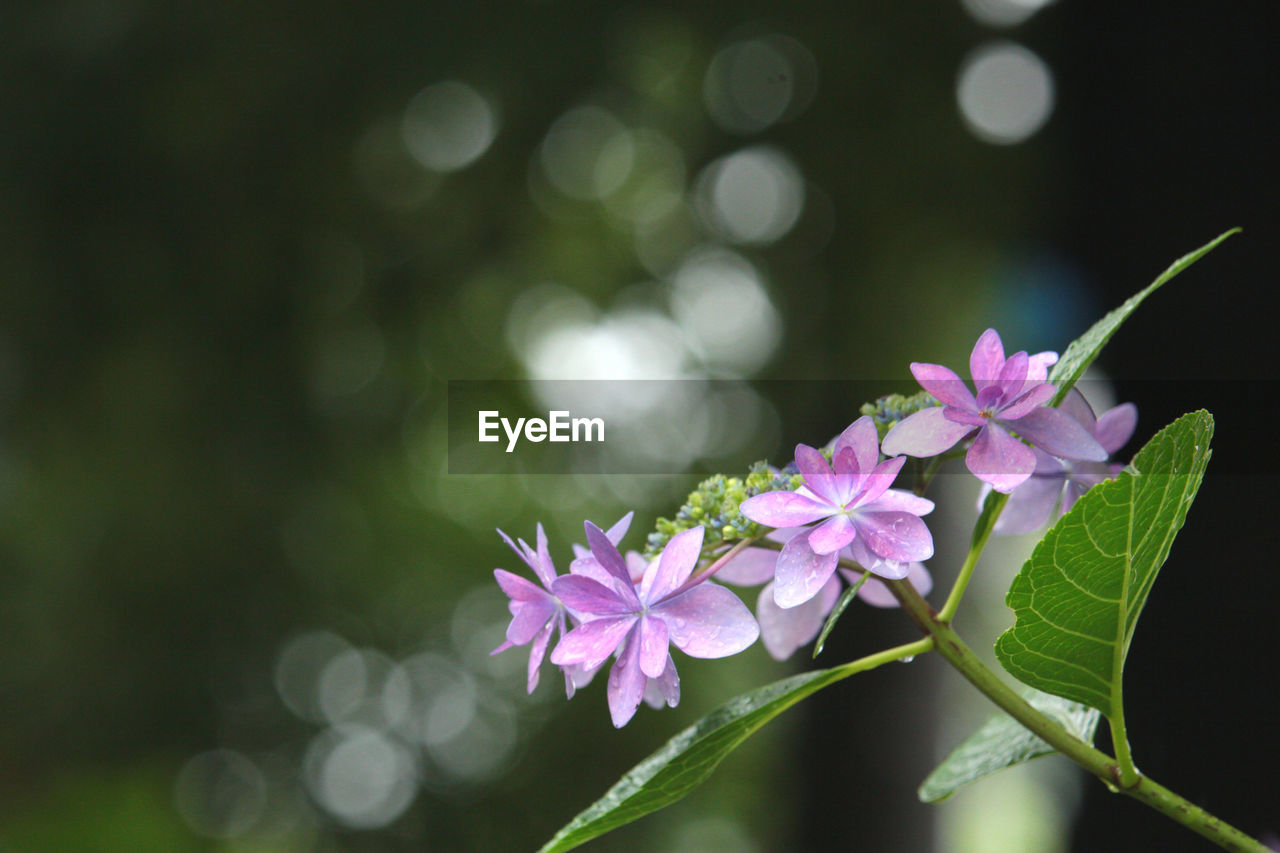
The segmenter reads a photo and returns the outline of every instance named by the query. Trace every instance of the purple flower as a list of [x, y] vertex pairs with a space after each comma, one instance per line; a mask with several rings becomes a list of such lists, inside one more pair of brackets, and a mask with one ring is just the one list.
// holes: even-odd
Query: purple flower
[[[994, 528], [998, 534], [1021, 534], [1038, 530], [1053, 518], [1055, 506], [1059, 516], [1069, 511], [1077, 499], [1096, 484], [1116, 476], [1123, 466], [1118, 463], [1061, 460], [1036, 448], [1036, 465], [1031, 477], [1013, 491]], [[1092, 408], [1080, 392], [1073, 388], [1059, 408], [1073, 418], [1111, 455], [1129, 442], [1136, 427], [1137, 411], [1132, 402], [1117, 406], [1097, 418]], [[985, 499], [985, 489], [979, 500]]]
[[[531, 568], [542, 586], [538, 586], [519, 576], [501, 569], [494, 569], [495, 578], [502, 590], [510, 599], [508, 606], [512, 619], [507, 629], [505, 641], [489, 654], [494, 655], [513, 647], [532, 643], [527, 673], [527, 690], [531, 694], [539, 682], [540, 669], [551, 637], [557, 628], [562, 636], [566, 633], [566, 613], [576, 622], [581, 621], [578, 614], [568, 611], [551, 589], [557, 574], [549, 554], [544, 529], [539, 522], [536, 531], [536, 549], [530, 547], [522, 538], [515, 542], [501, 530], [497, 531], [510, 548]], [[572, 698], [576, 689], [589, 683], [595, 670], [579, 667], [564, 669], [567, 697]], [[628, 513], [610, 529], [607, 535], [611, 542], [619, 542], [628, 528], [634, 514]], [[576, 560], [571, 570], [578, 565]]]
[[820, 451], [803, 444], [797, 446], [795, 460], [805, 484], [797, 490], [768, 492], [749, 498], [741, 504], [741, 514], [758, 523], [779, 529], [823, 522], [788, 541], [779, 556], [775, 573], [774, 600], [780, 608], [793, 608], [811, 599], [823, 589], [836, 570], [840, 550], [849, 546], [854, 559], [867, 570], [891, 580], [906, 577], [908, 563], [927, 559], [933, 555], [932, 537], [920, 516], [930, 513], [935, 505], [927, 499], [889, 488], [906, 460], [901, 457], [880, 462], [876, 429], [870, 417], [863, 417], [851, 424], [833, 444], [833, 464], [829, 466]]
[[588, 522], [585, 526], [589, 546], [596, 565], [609, 575], [609, 584], [584, 574], [568, 574], [555, 580], [553, 590], [566, 606], [582, 615], [582, 624], [565, 634], [550, 655], [552, 662], [562, 666], [579, 665], [593, 670], [616, 653], [617, 659], [610, 673], [607, 693], [613, 725], [622, 728], [632, 717], [647, 692], [673, 706], [678, 699], [678, 679], [668, 646], [673, 644], [693, 657], [716, 658], [734, 654], [751, 645], [759, 635], [758, 626], [743, 603], [725, 587], [703, 582], [686, 585], [700, 556], [703, 534], [701, 526], [673, 536], [658, 559], [648, 565], [638, 586], [633, 581], [622, 556], [601, 530]]
[[888, 455], [905, 454], [918, 457], [938, 456], [973, 433], [973, 442], [966, 454], [966, 464], [970, 471], [999, 492], [1008, 493], [1030, 477], [1037, 462], [1032, 449], [1010, 434], [1009, 430], [1055, 457], [1100, 462], [1106, 461], [1107, 452], [1081, 425], [1064, 412], [1044, 405], [1057, 390], [1047, 382], [1048, 368], [1057, 361], [1057, 354], [1048, 351], [1030, 357], [1022, 350], [1006, 359], [999, 335], [990, 328], [978, 339], [970, 358], [970, 370], [977, 393], [976, 397], [952, 370], [936, 364], [911, 363], [911, 371], [922, 387], [945, 405], [917, 411], [893, 427], [885, 437], [882, 450]]
[[[752, 586], [763, 584], [757, 603], [756, 617], [760, 627], [761, 641], [770, 655], [777, 660], [786, 660], [797, 650], [815, 639], [838, 600], [842, 586], [841, 577], [851, 585], [860, 578], [856, 573], [842, 569], [832, 575], [818, 593], [802, 604], [789, 608], [779, 607], [774, 598], [774, 574], [780, 552], [767, 548], [748, 548], [717, 572], [716, 579], [739, 586]], [[872, 576], [858, 591], [857, 597], [869, 605], [882, 608], [898, 606], [898, 602], [883, 582]], [[927, 595], [932, 587], [932, 576], [921, 562], [912, 562], [907, 565], [907, 577], [921, 595]], [[785, 543], [802, 531], [802, 527], [770, 533], [769, 538]], [[845, 549], [844, 556], [851, 556], [849, 549]]]

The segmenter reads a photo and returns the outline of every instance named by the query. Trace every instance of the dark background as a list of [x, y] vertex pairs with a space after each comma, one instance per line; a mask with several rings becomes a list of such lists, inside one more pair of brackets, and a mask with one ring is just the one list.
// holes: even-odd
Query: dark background
[[[664, 279], [641, 264], [633, 236], [592, 202], [533, 200], [537, 148], [554, 120], [581, 103], [602, 104], [632, 125], [659, 128], [683, 155], [688, 184], [712, 160], [758, 142], [784, 150], [806, 179], [806, 210], [789, 236], [737, 249], [759, 269], [784, 328], [776, 352], [747, 375], [772, 379], [901, 378], [912, 359], [960, 365], [980, 331], [994, 324], [1012, 350], [1059, 348], [1178, 257], [1234, 225], [1245, 229], [1145, 304], [1100, 361], [1142, 416], [1131, 450], [1182, 412], [1205, 406], [1217, 416], [1214, 462], [1135, 637], [1126, 682], [1131, 744], [1141, 770], [1250, 833], [1280, 832], [1274, 783], [1277, 658], [1266, 625], [1277, 596], [1274, 323], [1276, 4], [1167, 3], [1154, 10], [1061, 0], [1008, 30], [980, 24], [954, 2], [624, 5], [580, 2], [303, 4], [76, 0], [6, 4], [0, 12], [0, 687], [0, 847], [16, 850], [531, 850], [669, 735], [724, 699], [793, 670], [755, 648], [729, 663], [681, 660], [682, 705], [612, 731], [599, 683], [566, 705], [549, 669], [535, 698], [524, 697], [521, 660], [477, 673], [487, 711], [516, 733], [494, 768], [450, 776], [440, 754], [421, 748], [413, 798], [392, 821], [359, 828], [327, 811], [304, 781], [306, 758], [327, 725], [286, 708], [273, 680], [284, 647], [303, 632], [326, 630], [397, 662], [425, 652], [479, 668], [467, 619], [490, 632], [505, 616], [489, 570], [517, 567], [492, 528], [528, 538], [543, 520], [562, 569], [585, 516], [601, 524], [637, 509], [630, 546], [693, 485], [681, 477], [633, 484], [446, 476], [442, 440], [446, 380], [527, 376], [503, 329], [519, 296], [554, 280], [605, 312], [632, 301], [662, 310]], [[937, 660], [924, 660], [843, 683], [766, 730], [685, 803], [596, 844], [603, 849], [790, 849], [947, 850], [949, 843], [913, 790], [938, 754], [939, 685], [958, 679]], [[708, 118], [700, 87], [711, 59], [722, 46], [768, 32], [794, 37], [813, 55], [819, 79], [809, 108], [754, 133], [729, 133]], [[969, 134], [955, 107], [956, 70], [972, 48], [1011, 38], [1040, 54], [1055, 75], [1056, 107], [1045, 127], [1020, 145], [992, 145]], [[500, 107], [494, 144], [468, 169], [433, 175], [396, 146], [398, 118], [417, 91], [443, 79], [467, 80]], [[1089, 782], [1066, 843], [1074, 850], [1200, 850], [1208, 846], [1147, 809]], [[820, 443], [853, 420], [859, 401], [791, 397], [763, 382], [779, 410], [778, 462], [796, 441]], [[259, 786], [253, 818], [236, 822], [242, 789], [216, 774], [193, 794], [174, 780], [211, 749], [249, 759]], [[836, 633], [828, 661], [910, 638], [899, 615], [862, 609]], [[933, 566], [945, 582], [963, 536]]]

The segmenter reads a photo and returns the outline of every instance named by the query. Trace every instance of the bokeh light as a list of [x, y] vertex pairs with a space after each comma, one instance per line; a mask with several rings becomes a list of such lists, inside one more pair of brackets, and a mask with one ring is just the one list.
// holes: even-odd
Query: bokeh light
[[402, 138], [409, 153], [423, 166], [437, 172], [454, 172], [471, 165], [488, 150], [497, 133], [498, 121], [496, 108], [473, 87], [460, 81], [450, 80], [428, 86], [413, 97], [406, 106], [401, 123]]
[[817, 65], [811, 53], [797, 40], [777, 33], [736, 41], [718, 51], [709, 64], [703, 87], [704, 102], [713, 120], [724, 130], [743, 135], [757, 133], [778, 122], [795, 117], [807, 107], [813, 98], [817, 83]]
[[966, 57], [959, 71], [956, 93], [961, 113], [970, 131], [979, 138], [990, 143], [1006, 145], [1019, 143], [1034, 135], [1045, 123], [1053, 111], [1055, 95], [1052, 73], [1043, 60], [1023, 46], [1008, 41], [983, 45]]

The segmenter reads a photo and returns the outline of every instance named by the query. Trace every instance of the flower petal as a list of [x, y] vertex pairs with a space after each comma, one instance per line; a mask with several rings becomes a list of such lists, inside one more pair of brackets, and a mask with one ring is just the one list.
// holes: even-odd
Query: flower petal
[[1027, 377], [1027, 382], [1044, 382], [1048, 380], [1049, 368], [1056, 364], [1059, 359], [1058, 353], [1051, 351], [1045, 351], [1029, 356], [1029, 361]]
[[668, 627], [662, 619], [651, 615], [641, 616], [638, 624], [632, 634], [632, 642], [637, 642], [639, 647], [639, 664], [642, 671], [650, 678], [657, 678], [662, 675], [668, 656]]
[[997, 332], [989, 328], [980, 337], [976, 343], [970, 357], [970, 370], [976, 389], [980, 391], [997, 380], [1006, 361], [1001, 340]]
[[551, 662], [561, 666], [580, 664], [592, 669], [598, 666], [614, 653], [636, 621], [636, 616], [611, 617], [584, 622], [564, 635], [551, 653]]
[[808, 538], [809, 547], [817, 554], [824, 555], [837, 551], [850, 543], [856, 535], [856, 530], [847, 515], [842, 514], [834, 515], [811, 532]]
[[886, 460], [878, 465], [874, 469], [863, 482], [863, 491], [856, 502], [855, 506], [864, 507], [870, 503], [876, 502], [888, 489], [892, 485], [906, 461], [906, 457], [898, 456]]
[[974, 429], [972, 425], [956, 423], [945, 418], [943, 407], [931, 407], [912, 414], [894, 426], [887, 434], [881, 446], [882, 451], [888, 456], [903, 454], [918, 457], [935, 456], [951, 448]]
[[643, 697], [646, 685], [646, 677], [639, 665], [638, 643], [629, 642], [610, 672], [607, 693], [612, 723], [617, 728], [621, 728], [633, 717]]
[[[877, 512], [859, 511], [852, 516], [860, 537], [871, 552], [887, 560], [902, 561], [917, 561], [927, 559], [933, 555], [933, 541], [927, 526], [919, 517], [905, 512]], [[871, 571], [877, 571], [871, 566], [863, 566]]]
[[615, 589], [587, 576], [570, 574], [557, 578], [553, 586], [556, 594], [569, 609], [581, 615], [585, 622], [594, 617], [613, 616], [636, 612], [638, 608], [618, 595]]
[[664, 703], [669, 707], [674, 707], [678, 704], [680, 697], [680, 688], [678, 676], [673, 659], [668, 653], [665, 669], [660, 677], [647, 679], [643, 698], [646, 704], [655, 709], [660, 709]]
[[704, 583], [663, 602], [652, 610], [652, 615], [665, 621], [668, 630], [670, 642], [692, 657], [705, 658], [717, 658], [735, 654], [750, 646], [759, 637], [759, 628], [749, 610], [736, 595], [726, 588], [712, 583]]
[[836, 509], [824, 502], [795, 492], [783, 491], [765, 492], [750, 498], [740, 504], [740, 510], [744, 516], [757, 523], [776, 528], [796, 527], [829, 517]]
[[524, 578], [502, 569], [495, 569], [494, 574], [496, 581], [504, 593], [514, 601], [526, 601], [549, 600], [551, 597], [547, 591]]
[[715, 576], [716, 580], [738, 586], [755, 586], [772, 580], [779, 555], [779, 552], [770, 548], [747, 548], [718, 570]]
[[838, 552], [818, 556], [809, 545], [807, 536], [797, 536], [788, 542], [780, 553], [776, 569], [774, 593], [775, 601], [780, 607], [791, 608], [809, 600], [821, 589], [834, 572], [839, 559]]
[[862, 416], [847, 427], [833, 444], [833, 454], [837, 455], [847, 448], [852, 449], [856, 460], [859, 474], [864, 475], [875, 467], [880, 455], [878, 433], [871, 417]]
[[798, 649], [816, 638], [827, 616], [833, 608], [840, 594], [841, 585], [839, 579], [833, 574], [818, 594], [799, 606], [784, 609], [778, 606], [774, 598], [772, 583], [762, 588], [757, 604], [757, 614], [762, 642], [770, 656], [777, 660], [786, 660]]
[[1033, 475], [1010, 493], [1010, 497], [993, 530], [1000, 535], [1014, 535], [1034, 532], [1047, 524], [1054, 509], [1058, 504], [1066, 481], [1065, 477], [1045, 477]]
[[628, 530], [631, 522], [634, 516], [634, 511], [629, 511], [605, 533], [606, 537], [616, 546], [618, 545]]
[[1137, 418], [1137, 407], [1132, 403], [1125, 403], [1111, 409], [1099, 418], [1092, 434], [1109, 454], [1113, 454], [1120, 450], [1131, 438], [1136, 428]]
[[[874, 578], [870, 578], [859, 590], [857, 595], [865, 604], [880, 608], [891, 608], [898, 607], [899, 603], [884, 583]], [[931, 576], [926, 567], [920, 562], [910, 562], [908, 566], [907, 578], [921, 596], [927, 595], [931, 590], [933, 585]]]
[[513, 617], [506, 631], [506, 640], [513, 645], [520, 646], [530, 642], [544, 627], [550, 623], [556, 612], [556, 608], [553, 601], [549, 598], [541, 601], [521, 602], [511, 602], [509, 606]]
[[807, 445], [799, 444], [795, 450], [795, 463], [804, 479], [805, 484], [819, 499], [833, 504], [837, 504], [835, 476], [832, 469], [820, 451]]
[[546, 651], [555, 626], [553, 622], [548, 622], [544, 629], [535, 637], [531, 646], [529, 659], [527, 667], [527, 692], [531, 695], [539, 683], [540, 669], [545, 657]]
[[587, 541], [593, 556], [602, 568], [618, 581], [617, 589], [623, 599], [635, 605], [639, 604], [630, 575], [623, 558], [617, 548], [597, 526], [588, 521], [584, 523]]
[[1057, 408], [1069, 415], [1093, 434], [1097, 419], [1093, 409], [1078, 387], [1072, 387]]
[[1070, 459], [1103, 462], [1109, 457], [1106, 449], [1075, 420], [1065, 413], [1057, 409], [1041, 407], [1016, 420], [1000, 419], [1001, 423], [1038, 447], [1055, 456]]
[[1005, 407], [1001, 409], [998, 415], [999, 420], [1013, 420], [1024, 417], [1033, 410], [1047, 402], [1056, 392], [1056, 387], [1047, 383], [1031, 387]]
[[888, 489], [874, 501], [859, 505], [860, 510], [871, 512], [898, 511], [907, 512], [913, 515], [922, 516], [931, 513], [935, 506], [932, 501], [905, 491], [894, 489]]
[[647, 571], [641, 584], [640, 599], [647, 604], [659, 601], [679, 588], [689, 577], [700, 556], [705, 529], [699, 526], [681, 532], [672, 538], [663, 549], [656, 567]]
[[[871, 551], [867, 545], [863, 537], [859, 537], [849, 546], [848, 553], [856, 563], [872, 574], [883, 578], [894, 579], [900, 579], [907, 576], [909, 569], [909, 561], [885, 558]], [[854, 575], [853, 580], [858, 576]]]
[[983, 481], [992, 485], [997, 491], [1008, 493], [1026, 480], [1034, 471], [1036, 457], [1031, 448], [1014, 438], [997, 423], [993, 422], [981, 430], [966, 455], [966, 464], [970, 471]]
[[913, 362], [910, 366], [911, 372], [919, 384], [943, 404], [970, 411], [976, 410], [977, 406], [973, 394], [958, 375], [953, 371], [941, 365]]
[[1012, 400], [1022, 389], [1026, 381], [1029, 359], [1025, 351], [1019, 351], [1008, 358], [1000, 373], [997, 383], [1000, 388], [1002, 397], [1007, 400]]

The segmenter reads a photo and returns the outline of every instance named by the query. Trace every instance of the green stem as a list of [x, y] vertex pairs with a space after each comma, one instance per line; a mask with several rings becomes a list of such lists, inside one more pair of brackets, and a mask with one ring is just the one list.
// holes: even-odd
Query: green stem
[[1133, 781], [1127, 781], [1118, 761], [1071, 734], [1054, 720], [1033, 707], [979, 660], [945, 620], [933, 610], [908, 581], [888, 581], [888, 586], [910, 616], [934, 643], [934, 648], [965, 678], [999, 707], [1043, 740], [1100, 779], [1110, 787], [1142, 802], [1227, 850], [1254, 853], [1269, 853], [1268, 847], [1134, 770]]
[[948, 623], [953, 619], [973, 572], [1009, 496], [993, 491], [987, 496], [983, 509], [975, 526], [970, 548], [944, 605], [937, 617], [941, 622]]
[[928, 636], [919, 640], [887, 649], [830, 669], [832, 673], [838, 673], [837, 678], [842, 678], [877, 667], [884, 664], [901, 660], [908, 659], [933, 650], [935, 643], [934, 638]]

